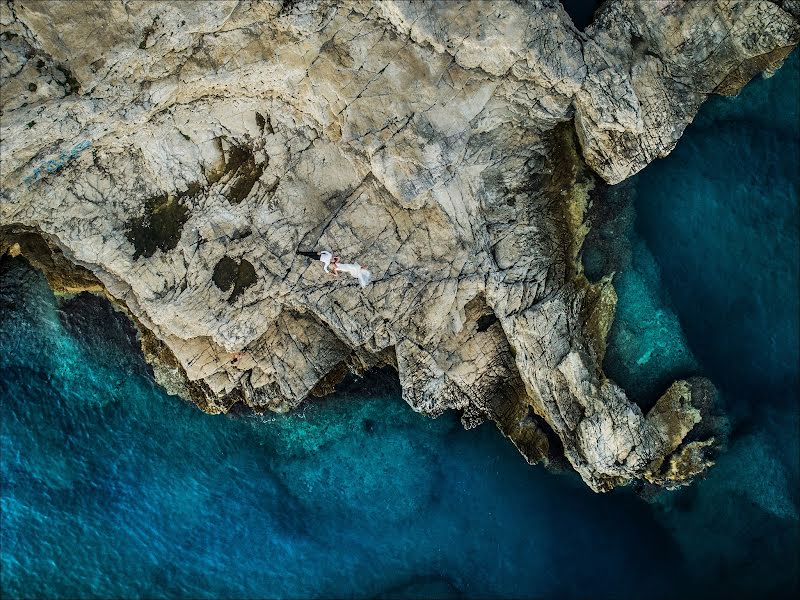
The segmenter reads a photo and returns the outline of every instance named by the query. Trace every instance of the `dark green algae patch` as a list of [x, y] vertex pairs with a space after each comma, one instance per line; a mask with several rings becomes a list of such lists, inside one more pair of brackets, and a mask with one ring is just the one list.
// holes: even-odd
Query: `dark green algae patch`
[[233, 287], [233, 291], [228, 299], [228, 303], [233, 303], [245, 290], [256, 282], [257, 278], [256, 272], [254, 266], [244, 258], [238, 263], [232, 258], [225, 256], [216, 265], [212, 276], [212, 280], [217, 287], [225, 293]]
[[135, 251], [133, 256], [134, 260], [142, 256], [149, 258], [159, 249], [166, 252], [175, 248], [180, 240], [182, 230], [189, 216], [188, 207], [182, 201], [183, 197], [195, 192], [190, 185], [190, 189], [176, 197], [165, 194], [154, 196], [145, 200], [143, 214], [130, 220], [126, 227], [126, 238], [133, 244]]
[[[126, 237], [135, 247], [134, 260], [142, 256], [148, 258], [154, 255], [157, 249], [167, 252], [177, 247], [182, 229], [189, 217], [189, 210], [182, 198], [195, 196], [204, 189], [200, 183], [196, 182], [189, 185], [187, 190], [176, 195], [162, 194], [153, 196], [145, 200], [143, 214], [128, 221], [126, 225]], [[264, 165], [257, 164], [254, 153], [241, 145], [232, 144], [226, 155], [222, 173], [209, 174], [207, 183], [212, 184], [226, 176], [230, 177], [230, 185], [225, 196], [232, 205], [238, 204], [246, 198], [263, 173]], [[239, 288], [235, 286], [231, 301], [255, 281], [255, 272], [251, 264], [247, 262], [248, 267], [240, 267], [244, 270], [241, 276], [235, 276], [234, 280], [250, 281], [252, 272], [252, 281]]]
[[233, 181], [226, 195], [228, 201], [232, 204], [239, 204], [248, 196], [255, 184], [260, 178], [263, 173], [264, 165], [257, 165], [254, 153], [248, 149], [234, 144], [229, 150], [228, 156], [226, 157], [225, 168], [225, 173], [234, 173]]

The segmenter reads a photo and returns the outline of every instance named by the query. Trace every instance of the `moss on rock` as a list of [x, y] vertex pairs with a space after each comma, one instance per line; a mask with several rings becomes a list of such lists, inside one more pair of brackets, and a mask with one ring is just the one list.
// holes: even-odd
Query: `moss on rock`
[[133, 258], [150, 257], [159, 249], [166, 252], [175, 248], [179, 242], [183, 226], [188, 219], [189, 213], [187, 206], [183, 203], [180, 196], [176, 197], [165, 194], [150, 197], [145, 200], [143, 214], [130, 220], [127, 224], [126, 238], [133, 244], [135, 250]]

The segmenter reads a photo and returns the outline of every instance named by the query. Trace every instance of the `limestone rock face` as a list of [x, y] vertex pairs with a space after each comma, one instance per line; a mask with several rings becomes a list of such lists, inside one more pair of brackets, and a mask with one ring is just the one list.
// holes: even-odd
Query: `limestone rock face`
[[705, 99], [712, 92], [734, 94], [756, 74], [780, 64], [800, 38], [797, 16], [771, 1], [747, 1], [622, 0], [605, 3], [587, 32], [589, 38], [583, 46], [588, 75], [585, 84], [575, 97], [575, 123], [587, 163], [610, 183], [617, 183], [636, 173], [654, 159], [665, 156], [671, 151]]
[[[2, 111], [2, 223], [8, 248], [35, 229], [56, 251], [87, 271], [138, 321], [168, 389], [184, 392], [208, 412], [223, 412], [237, 401], [259, 410], [289, 411], [311, 394], [326, 393], [344, 373], [389, 363], [397, 367], [405, 399], [415, 410], [435, 417], [447, 409], [462, 410], [465, 427], [492, 419], [531, 463], [563, 455], [595, 491], [641, 479], [678, 486], [708, 466], [713, 431], [693, 440], [714, 389], [705, 383], [677, 382], [647, 416], [601, 371], [602, 357], [615, 300], [610, 281], [588, 284], [578, 259], [593, 176], [586, 163], [608, 182], [620, 181], [671, 150], [708, 92], [733, 91], [759, 68], [774, 68], [798, 40], [798, 17], [773, 2], [608, 1], [586, 34], [577, 31], [557, 0], [477, 2], [246, 1], [220, 0], [212, 2], [12, 1], [0, 3]], [[327, 250], [369, 266], [374, 281], [363, 290], [353, 278], [329, 276], [296, 250]]]

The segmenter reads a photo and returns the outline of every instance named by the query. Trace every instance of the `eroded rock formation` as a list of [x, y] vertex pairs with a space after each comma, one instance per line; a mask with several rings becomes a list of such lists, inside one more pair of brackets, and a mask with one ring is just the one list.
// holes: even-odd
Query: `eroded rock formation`
[[[557, 0], [518, 2], [219, 1], [211, 2], [5, 2], [0, 5], [2, 32], [2, 213], [6, 249], [31, 251], [31, 227], [131, 313], [144, 332], [144, 344], [166, 389], [189, 396], [206, 411], [221, 412], [240, 401], [255, 409], [290, 410], [311, 394], [326, 393], [345, 373], [383, 364], [396, 365], [407, 403], [431, 417], [458, 408], [468, 428], [491, 418], [532, 464], [559, 450], [595, 491], [640, 479], [674, 487], [708, 467], [714, 429], [701, 426], [714, 389], [703, 379], [675, 382], [647, 416], [602, 372], [602, 357], [616, 298], [610, 280], [591, 285], [582, 274], [579, 257], [594, 170], [608, 182], [619, 182], [670, 151], [708, 93], [736, 91], [758, 70], [775, 68], [798, 40], [797, 8], [787, 2], [608, 1], [585, 34], [576, 30]], [[368, 264], [375, 281], [363, 291], [352, 278], [331, 278], [295, 251], [327, 248]]]

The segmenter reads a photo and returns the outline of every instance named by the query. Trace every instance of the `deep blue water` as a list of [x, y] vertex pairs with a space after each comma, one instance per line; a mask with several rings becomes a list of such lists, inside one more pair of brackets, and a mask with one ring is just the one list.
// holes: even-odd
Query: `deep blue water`
[[[58, 301], [40, 276], [20, 259], [4, 260], [0, 274], [0, 391], [2, 395], [0, 593], [4, 597], [362, 597], [723, 598], [792, 596], [798, 589], [798, 339], [798, 93], [798, 60], [796, 56], [772, 79], [755, 81], [736, 99], [711, 99], [672, 154], [611, 194], [635, 195], [634, 205], [615, 224], [627, 242], [614, 263], [620, 301], [605, 367], [645, 405], [673, 375], [704, 372], [718, 384], [734, 425], [728, 450], [704, 480], [647, 504], [630, 490], [594, 495], [574, 475], [554, 475], [528, 465], [490, 424], [465, 433], [453, 414], [434, 421], [416, 415], [401, 401], [395, 379], [385, 371], [344, 385], [340, 392], [292, 416], [209, 416], [156, 388], [140, 355], [131, 326], [104, 302], [87, 295]], [[600, 270], [605, 258], [587, 248], [587, 271]]]

